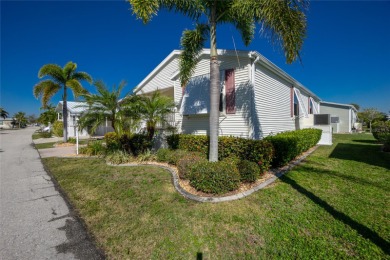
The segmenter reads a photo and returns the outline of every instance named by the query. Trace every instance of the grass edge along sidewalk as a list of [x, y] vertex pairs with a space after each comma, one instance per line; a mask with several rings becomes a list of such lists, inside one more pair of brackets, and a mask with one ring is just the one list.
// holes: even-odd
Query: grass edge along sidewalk
[[389, 258], [388, 251], [390, 238], [389, 209], [388, 205], [389, 197], [388, 189], [390, 181], [389, 170], [390, 155], [380, 152], [380, 147], [370, 135], [335, 135], [334, 145], [330, 147], [321, 147], [302, 163], [269, 187], [240, 200], [217, 204], [197, 203], [183, 198], [172, 186], [170, 172], [154, 167], [113, 167], [98, 159], [46, 158], [44, 162], [68, 196], [94, 236], [109, 258], [194, 258], [198, 256], [205, 258], [348, 258]]

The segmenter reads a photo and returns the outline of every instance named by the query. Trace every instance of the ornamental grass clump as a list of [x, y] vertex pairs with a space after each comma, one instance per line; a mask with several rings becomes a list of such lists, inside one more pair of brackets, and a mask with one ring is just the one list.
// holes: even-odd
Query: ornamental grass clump
[[107, 163], [116, 164], [116, 165], [120, 164], [129, 163], [133, 161], [135, 161], [134, 160], [131, 155], [124, 151], [120, 150], [116, 150], [116, 151], [111, 152], [106, 155], [105, 159]]

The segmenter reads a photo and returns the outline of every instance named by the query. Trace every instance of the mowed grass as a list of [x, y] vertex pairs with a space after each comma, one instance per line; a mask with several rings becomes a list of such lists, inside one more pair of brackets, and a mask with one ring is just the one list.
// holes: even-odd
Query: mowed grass
[[390, 239], [390, 218], [389, 195], [390, 173], [390, 154], [380, 153], [380, 147], [369, 134], [334, 135], [334, 146], [321, 146], [301, 165], [295, 168], [274, 184], [241, 200], [215, 204], [194, 202], [184, 198], [176, 192], [171, 182], [171, 176], [167, 171], [153, 166], [137, 167], [118, 167], [106, 165], [102, 159], [77, 159], [51, 158], [43, 159], [46, 165], [62, 187], [96, 239], [98, 244], [105, 252], [110, 259], [238, 259], [289, 259], [293, 258], [308, 259], [340, 259], [351, 258], [374, 259], [389, 259]]

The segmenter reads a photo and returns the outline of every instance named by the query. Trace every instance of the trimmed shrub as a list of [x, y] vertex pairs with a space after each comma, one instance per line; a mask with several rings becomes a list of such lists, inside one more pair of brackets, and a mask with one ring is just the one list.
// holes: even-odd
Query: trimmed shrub
[[149, 139], [147, 135], [141, 134], [134, 134], [130, 136], [129, 136], [125, 134], [119, 138], [119, 141], [121, 148], [130, 154], [137, 156], [140, 154], [144, 153], [151, 149], [152, 145], [152, 143]]
[[156, 160], [159, 162], [167, 162], [169, 161], [172, 154], [172, 150], [164, 148], [159, 148], [161, 149], [157, 150], [156, 155]]
[[[187, 179], [190, 173], [190, 169], [192, 166], [194, 164], [201, 161], [205, 162], [207, 159], [199, 153], [195, 152], [187, 152], [187, 154], [182, 157], [180, 157], [177, 161], [176, 165], [178, 170], [178, 174], [181, 179]], [[178, 151], [180, 150], [175, 150]]]
[[383, 143], [390, 138], [390, 121], [382, 122], [384, 121], [380, 121], [372, 124], [372, 133], [375, 139], [376, 139], [380, 142]]
[[52, 136], [52, 132], [50, 131], [48, 132], [40, 132], [39, 134], [41, 138], [51, 138]]
[[132, 161], [132, 157], [127, 153], [124, 151], [120, 150], [116, 150], [106, 155], [105, 160], [106, 158], [106, 162], [114, 164], [119, 164], [128, 163]]
[[316, 145], [321, 138], [322, 130], [318, 129], [303, 129], [299, 130], [293, 131], [288, 131], [280, 133], [274, 136], [269, 136], [264, 139], [271, 142], [275, 150], [275, 155], [272, 161], [272, 166], [276, 167], [281, 166], [286, 164], [305, 151], [312, 147]]
[[113, 132], [109, 132], [105, 134], [104, 137], [107, 149], [111, 151], [118, 150], [121, 148], [119, 140], [117, 133]]
[[63, 137], [63, 122], [61, 121], [56, 121], [53, 123], [52, 130], [53, 134], [58, 137]]
[[240, 180], [243, 182], [255, 182], [260, 176], [261, 172], [259, 166], [254, 162], [253, 162], [246, 160], [242, 160], [238, 162], [237, 167], [239, 171], [240, 175]]
[[238, 188], [240, 184], [240, 175], [238, 170], [235, 164], [231, 162], [225, 161], [212, 162], [206, 161], [200, 161], [195, 163], [190, 167], [190, 171], [188, 175], [191, 185], [198, 190], [208, 193], [221, 194], [234, 190]]
[[[232, 156], [236, 156], [242, 160], [248, 160], [259, 164], [261, 172], [263, 172], [269, 169], [270, 163], [273, 157], [274, 150], [272, 145], [269, 141], [247, 139], [235, 137], [219, 137], [218, 145], [219, 153], [219, 161]], [[172, 149], [178, 149], [195, 152], [198, 152], [202, 154], [207, 158], [209, 149], [209, 136], [199, 136], [193, 135], [181, 134], [179, 135], [172, 135], [167, 138], [168, 145]]]

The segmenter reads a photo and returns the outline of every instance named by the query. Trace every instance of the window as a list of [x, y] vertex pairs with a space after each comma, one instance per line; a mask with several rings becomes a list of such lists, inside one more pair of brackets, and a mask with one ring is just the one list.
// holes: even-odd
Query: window
[[236, 110], [235, 101], [235, 73], [234, 69], [229, 69], [225, 71], [225, 78], [226, 98], [226, 113], [229, 114], [235, 114]]
[[299, 102], [296, 94], [294, 91], [293, 106], [293, 115], [295, 116], [299, 116]]
[[311, 99], [309, 96], [309, 114], [313, 114], [313, 104]]

